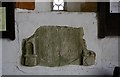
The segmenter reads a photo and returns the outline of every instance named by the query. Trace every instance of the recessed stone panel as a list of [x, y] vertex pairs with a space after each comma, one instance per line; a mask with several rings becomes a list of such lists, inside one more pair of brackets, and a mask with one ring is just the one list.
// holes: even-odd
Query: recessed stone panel
[[57, 66], [72, 65], [82, 65], [89, 66], [94, 64], [95, 62], [96, 55], [95, 54], [93, 51], [87, 50], [87, 46], [84, 39], [83, 38], [84, 33], [83, 32], [83, 28], [81, 27], [77, 28], [62, 26], [40, 26], [31, 37], [24, 39], [23, 38], [22, 49], [22, 57], [21, 61], [22, 65], [29, 66], [38, 66], [36, 65], [45, 66], [53, 67]]

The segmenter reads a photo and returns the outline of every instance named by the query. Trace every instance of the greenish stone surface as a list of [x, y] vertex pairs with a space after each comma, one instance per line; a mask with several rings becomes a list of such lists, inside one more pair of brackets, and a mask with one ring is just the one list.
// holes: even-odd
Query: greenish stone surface
[[63, 26], [40, 26], [31, 37], [24, 39], [23, 38], [22, 47], [22, 51], [21, 64], [25, 66], [38, 66], [36, 65], [45, 66], [53, 67], [57, 66], [72, 65], [82, 65], [89, 66], [94, 64], [95, 62], [96, 55], [95, 54], [93, 51], [87, 50], [87, 47], [84, 39], [83, 38], [84, 32], [83, 34], [83, 29], [82, 27], [78, 28], [69, 27]]
[[[6, 7], [0, 7], [0, 31], [6, 31]], [[0, 4], [0, 6], [1, 6], [1, 5]]]

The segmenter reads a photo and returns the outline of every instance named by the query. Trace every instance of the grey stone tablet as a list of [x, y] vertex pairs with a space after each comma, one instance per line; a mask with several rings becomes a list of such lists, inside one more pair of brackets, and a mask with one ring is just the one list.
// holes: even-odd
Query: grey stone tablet
[[95, 62], [96, 55], [93, 51], [87, 50], [87, 47], [84, 39], [83, 38], [84, 32], [83, 34], [83, 29], [82, 27], [78, 28], [69, 27], [63, 26], [40, 26], [36, 31], [31, 37], [24, 39], [23, 38], [22, 47], [22, 57], [21, 61], [22, 65], [27, 66], [39, 66], [37, 65], [44, 66], [54, 67], [56, 66], [73, 65], [82, 65], [89, 66], [94, 64]]

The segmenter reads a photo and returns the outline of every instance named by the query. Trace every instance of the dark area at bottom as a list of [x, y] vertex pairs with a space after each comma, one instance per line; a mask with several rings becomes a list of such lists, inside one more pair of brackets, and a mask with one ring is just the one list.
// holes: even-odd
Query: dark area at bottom
[[111, 75], [4, 75], [1, 77], [114, 77]]

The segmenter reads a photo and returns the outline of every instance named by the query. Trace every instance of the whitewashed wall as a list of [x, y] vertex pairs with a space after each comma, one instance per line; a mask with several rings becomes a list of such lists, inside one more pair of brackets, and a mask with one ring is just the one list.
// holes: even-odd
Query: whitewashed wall
[[[16, 23], [15, 27], [16, 39], [13, 41], [12, 41], [5, 39], [2, 40], [2, 74], [5, 75], [31, 75], [56, 75], [54, 74], [61, 75], [112, 75], [112, 74], [114, 67], [118, 65], [118, 37], [107, 37], [103, 39], [98, 39], [97, 36], [97, 24], [96, 13], [85, 13], [71, 12], [73, 13], [67, 12], [60, 12], [62, 13], [56, 12], [41, 12], [39, 13], [35, 11], [31, 11], [30, 13], [26, 12], [19, 12], [17, 9], [16, 11]], [[81, 27], [81, 25], [84, 29], [84, 33], [85, 33], [84, 37], [86, 41], [88, 48], [89, 49], [95, 51], [95, 52], [97, 56], [95, 65], [91, 66], [85, 66], [71, 65], [60, 67], [48, 67], [38, 66], [30, 68], [23, 66], [20, 65], [21, 47], [21, 43], [23, 38], [26, 38], [32, 35], [39, 26], [43, 26], [44, 25], [61, 25], [61, 26], [65, 25], [75, 27]], [[36, 7], [37, 8], [40, 6]], [[1, 38], [0, 40], [1, 42]]]

